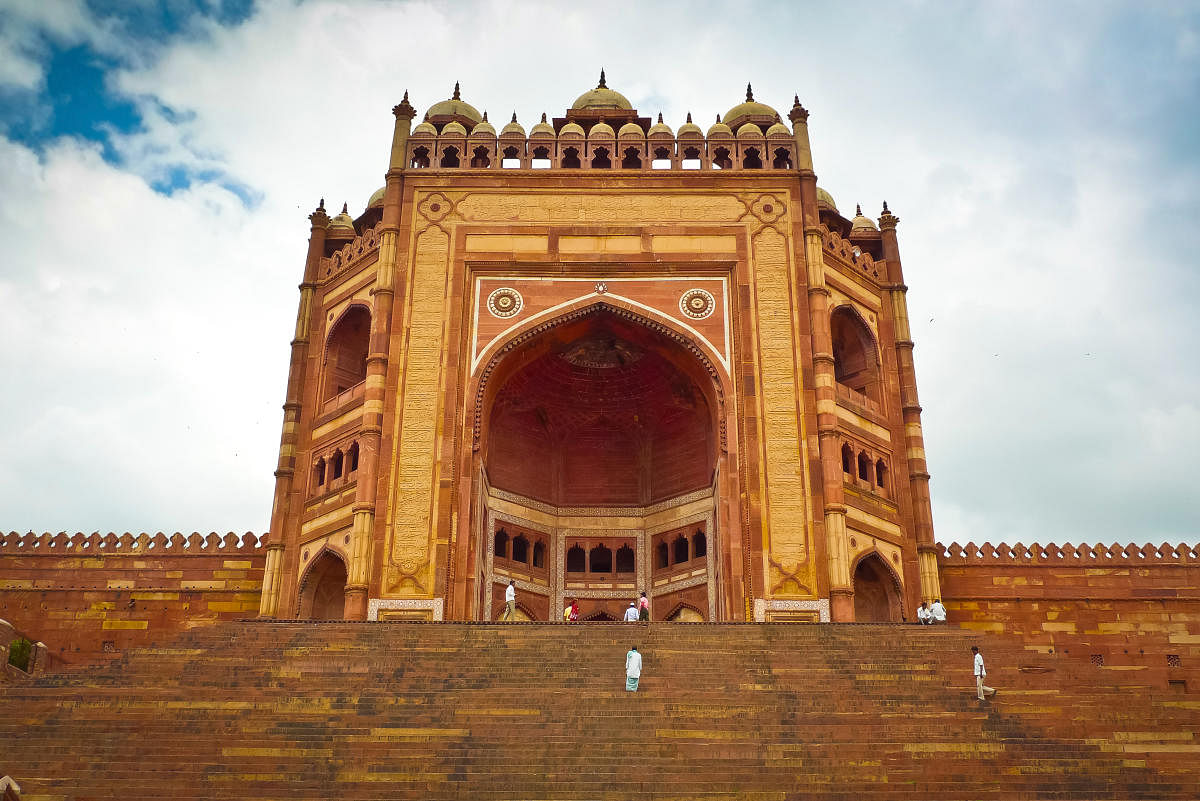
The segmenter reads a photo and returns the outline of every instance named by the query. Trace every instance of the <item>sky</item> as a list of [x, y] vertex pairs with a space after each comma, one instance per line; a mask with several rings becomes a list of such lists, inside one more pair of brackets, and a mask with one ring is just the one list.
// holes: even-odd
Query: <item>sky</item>
[[571, 3], [6, 0], [0, 14], [0, 338], [0, 531], [264, 531], [268, 524], [289, 354], [311, 211], [319, 200], [357, 216], [384, 179], [392, 128], [391, 108], [407, 90], [419, 113], [462, 83], [462, 97], [499, 122], [559, 115], [606, 70], [609, 86], [676, 128], [690, 111], [703, 127], [743, 99], [747, 81], [759, 100], [786, 112], [795, 93], [808, 110], [816, 173], [843, 213], [878, 216], [883, 200], [899, 218], [937, 537], [941, 542], [1200, 542], [1200, 322], [1200, 225], [1200, 5], [1193, 3], [1027, 2], [612, 2], [600, 6]]

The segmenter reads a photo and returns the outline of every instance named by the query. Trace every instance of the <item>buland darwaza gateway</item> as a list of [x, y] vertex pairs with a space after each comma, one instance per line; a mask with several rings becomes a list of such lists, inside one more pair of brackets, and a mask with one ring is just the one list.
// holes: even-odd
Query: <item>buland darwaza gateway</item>
[[879, 220], [845, 215], [816, 182], [806, 112], [797, 99], [785, 115], [747, 94], [705, 131], [689, 117], [677, 130], [643, 115], [601, 79], [562, 115], [525, 128], [514, 118], [498, 130], [459, 94], [432, 106], [420, 121], [406, 97], [397, 107], [387, 180], [358, 217], [314, 211], [292, 355], [260, 616], [287, 618], [491, 620], [502, 611], [504, 587], [515, 580], [522, 615], [552, 621], [575, 598], [585, 619], [614, 619], [642, 589], [649, 593], [654, 620], [901, 621], [905, 610], [940, 593], [897, 223], [884, 202]]

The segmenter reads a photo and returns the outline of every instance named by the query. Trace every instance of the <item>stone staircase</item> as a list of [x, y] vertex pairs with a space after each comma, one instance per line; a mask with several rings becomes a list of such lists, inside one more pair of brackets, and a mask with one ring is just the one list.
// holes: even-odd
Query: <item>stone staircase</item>
[[[1104, 673], [1086, 661], [1029, 651], [1016, 639], [919, 626], [774, 624], [661, 624], [274, 623], [245, 621], [194, 629], [165, 646], [139, 649], [102, 668], [50, 675], [0, 689], [0, 769], [21, 783], [23, 801], [86, 799], [541, 799], [772, 799], [1196, 799], [1200, 794], [1200, 697], [1193, 688], [1144, 683], [1135, 672]], [[975, 700], [969, 646], [984, 650], [997, 700]], [[645, 656], [640, 692], [624, 691], [624, 654], [633, 643]]]

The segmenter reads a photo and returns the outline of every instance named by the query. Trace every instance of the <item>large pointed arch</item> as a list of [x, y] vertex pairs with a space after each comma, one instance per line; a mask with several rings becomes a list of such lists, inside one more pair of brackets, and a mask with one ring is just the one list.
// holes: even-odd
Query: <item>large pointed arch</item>
[[851, 577], [854, 593], [855, 622], [900, 622], [904, 619], [903, 610], [903, 587], [899, 575], [881, 552], [873, 548], [857, 557], [851, 567]]
[[297, 619], [339, 620], [344, 618], [345, 591], [348, 575], [346, 562], [344, 556], [331, 548], [325, 547], [315, 556], [305, 570], [299, 585]]

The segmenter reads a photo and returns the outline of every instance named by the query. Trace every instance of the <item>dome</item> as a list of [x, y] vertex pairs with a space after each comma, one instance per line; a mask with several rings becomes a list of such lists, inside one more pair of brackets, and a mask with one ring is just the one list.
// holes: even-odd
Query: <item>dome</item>
[[878, 233], [878, 229], [874, 221], [862, 215], [861, 207], [859, 204], [856, 208], [856, 215], [851, 222], [851, 235], [858, 233]]
[[780, 136], [792, 136], [792, 132], [787, 126], [783, 124], [781, 120], [777, 117], [775, 122], [770, 126], [766, 132], [767, 137]]
[[482, 121], [472, 128], [470, 132], [472, 136], [485, 136], [496, 137], [496, 131], [488, 120], [486, 110], [483, 115]]
[[597, 87], [581, 95], [571, 106], [572, 110], [591, 109], [609, 109], [632, 110], [632, 106], [629, 100], [619, 93], [606, 87], [605, 72], [601, 70], [600, 79]]
[[505, 125], [501, 132], [501, 135], [517, 134], [523, 138], [525, 137], [526, 133], [524, 129], [517, 120], [517, 116], [514, 111], [511, 121]]
[[567, 122], [562, 128], [559, 133], [560, 137], [570, 135], [576, 135], [583, 139], [585, 135], [583, 128], [575, 122]]
[[832, 196], [824, 189], [818, 186], [816, 190], [818, 205], [822, 204], [826, 205], [831, 209], [836, 212], [838, 211], [837, 207]]
[[466, 129], [462, 124], [456, 121], [451, 121], [444, 126], [442, 130], [442, 136], [455, 135], [466, 136]]
[[589, 133], [589, 138], [597, 138], [602, 137], [611, 138], [615, 136], [615, 133], [612, 127], [605, 122], [601, 121], [593, 126]]
[[386, 186], [384, 186], [375, 191], [368, 200], [367, 208], [382, 207], [384, 203], [384, 198], [386, 190]]
[[751, 87], [748, 83], [746, 98], [744, 102], [730, 109], [725, 116], [726, 123], [733, 127], [740, 127], [743, 123], [751, 122], [766, 127], [779, 118], [778, 112], [770, 106], [754, 101]]
[[426, 118], [414, 128], [411, 134], [412, 136], [425, 135], [436, 136], [437, 130], [429, 120], [427, 116]]
[[714, 135], [729, 136], [733, 136], [732, 131], [729, 126], [722, 122], [720, 115], [718, 113], [715, 124], [709, 128], [707, 135], [709, 137], [713, 137]]
[[[648, 130], [648, 136], [663, 135], [672, 136], [672, 132], [669, 126], [664, 123], [661, 111], [658, 115], [657, 122]], [[621, 131], [624, 132], [624, 126]], [[697, 132], [700, 132], [697, 127]]]
[[543, 112], [541, 116], [541, 120], [532, 127], [529, 132], [530, 136], [541, 135], [547, 134], [551, 136], [555, 134], [553, 127], [548, 123], [546, 114]]
[[335, 216], [331, 221], [328, 227], [326, 235], [327, 238], [353, 238], [356, 234], [352, 218], [348, 215], [348, 205], [344, 204], [342, 212]]
[[640, 126], [634, 122], [629, 122], [623, 125], [622, 125], [618, 133], [618, 138], [624, 138], [628, 136], [643, 138], [645, 134]]
[[737, 128], [737, 138], [762, 138], [762, 131], [757, 125], [748, 122]]
[[685, 135], [698, 135], [703, 136], [702, 130], [693, 122], [691, 113], [688, 112], [685, 123], [677, 130], [677, 137], [681, 137]]
[[482, 115], [471, 105], [461, 100], [459, 84], [456, 82], [453, 94], [451, 98], [435, 104], [428, 110], [427, 117], [434, 118], [444, 117], [449, 118], [465, 118], [474, 123], [482, 122]]

